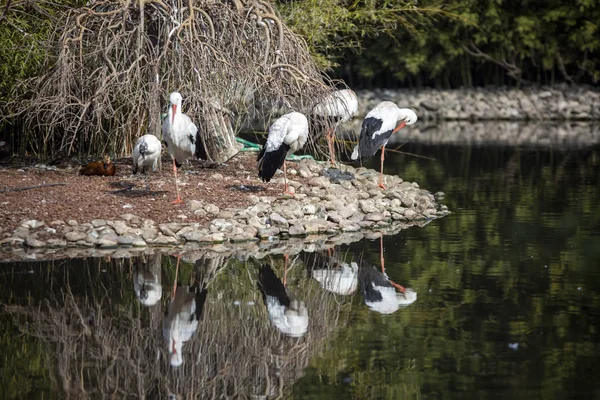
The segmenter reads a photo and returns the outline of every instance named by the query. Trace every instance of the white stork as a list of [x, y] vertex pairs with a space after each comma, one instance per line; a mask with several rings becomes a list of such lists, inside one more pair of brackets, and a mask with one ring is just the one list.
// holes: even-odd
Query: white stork
[[326, 123], [328, 127], [327, 138], [330, 156], [330, 161], [331, 165], [335, 165], [335, 131], [340, 124], [348, 121], [354, 117], [358, 110], [358, 99], [355, 93], [349, 89], [344, 89], [335, 91], [326, 97], [313, 108], [313, 115]]
[[[359, 279], [362, 293], [364, 297], [365, 304], [372, 310], [382, 314], [390, 314], [395, 312], [401, 307], [406, 307], [413, 303], [417, 300], [417, 293], [411, 289], [403, 287], [390, 281], [386, 274], [380, 271], [372, 265], [363, 262], [363, 264], [359, 270]], [[399, 294], [395, 289], [401, 288]]]
[[179, 266], [181, 256], [177, 254], [177, 261], [174, 284], [170, 301], [166, 315], [163, 321], [163, 336], [167, 341], [171, 367], [179, 367], [183, 362], [182, 350], [183, 342], [189, 341], [196, 330], [206, 301], [207, 291], [206, 286], [199, 287], [195, 284], [191, 286], [177, 286]]
[[330, 292], [341, 295], [349, 295], [354, 293], [358, 286], [358, 264], [354, 262], [349, 263], [342, 263], [336, 268], [332, 268], [312, 269], [312, 277], [317, 280], [322, 288]]
[[382, 148], [381, 155], [381, 163], [379, 187], [385, 189], [383, 182], [383, 168], [385, 147], [391, 135], [406, 126], [414, 124], [417, 120], [417, 115], [413, 110], [405, 108], [399, 108], [395, 103], [388, 101], [383, 101], [368, 113], [363, 121], [358, 144], [355, 147], [351, 157], [352, 160], [360, 159], [361, 161], [374, 155], [380, 147]]
[[148, 262], [142, 261], [136, 263], [133, 279], [134, 290], [137, 297], [141, 304], [150, 307], [155, 305], [162, 298], [161, 271], [161, 255], [151, 255]]
[[305, 115], [298, 112], [291, 112], [280, 117], [270, 126], [267, 141], [258, 155], [258, 166], [259, 176], [264, 182], [269, 182], [274, 175], [277, 169], [283, 166], [284, 172], [284, 193], [292, 194], [288, 189], [285, 159], [287, 155], [290, 155], [302, 148], [306, 142], [308, 137], [308, 121]]
[[151, 134], [146, 134], [139, 138], [136, 142], [133, 152], [133, 166], [132, 171], [134, 175], [137, 174], [138, 168], [141, 168], [142, 173], [144, 173], [146, 177], [147, 190], [149, 190], [149, 184], [147, 178], [147, 172], [150, 167], [152, 171], [156, 171], [161, 154], [162, 148], [160, 140], [155, 136]]
[[168, 117], [164, 120], [162, 128], [163, 134], [163, 139], [173, 160], [173, 169], [176, 183], [177, 199], [171, 203], [174, 204], [181, 203], [177, 180], [177, 168], [181, 166], [186, 160], [194, 156], [198, 158], [207, 159], [206, 150], [205, 149], [197, 127], [188, 116], [182, 113], [182, 98], [181, 94], [177, 92], [170, 93], [170, 106], [168, 112]]
[[284, 285], [268, 264], [263, 264], [259, 271], [258, 284], [272, 324], [280, 331], [284, 334], [291, 337], [301, 337], [307, 332], [308, 326], [308, 312], [304, 302], [297, 299], [290, 293], [286, 289]]

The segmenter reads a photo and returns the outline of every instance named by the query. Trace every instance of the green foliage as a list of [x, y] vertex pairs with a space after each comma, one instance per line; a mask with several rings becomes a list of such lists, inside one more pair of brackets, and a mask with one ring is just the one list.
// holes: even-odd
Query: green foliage
[[7, 0], [1, 0], [0, 6], [0, 102], [5, 101], [10, 96], [16, 85], [20, 80], [37, 75], [47, 54], [45, 42], [53, 25], [53, 21], [59, 18], [68, 11], [68, 7], [80, 6], [87, 3], [83, 0], [58, 0], [24, 1], [7, 3]]
[[335, 73], [355, 86], [361, 82], [362, 86], [429, 85], [448, 87], [527, 82], [550, 84], [558, 81], [594, 83], [600, 80], [600, 34], [597, 24], [600, 19], [600, 3], [592, 0], [582, 0], [569, 4], [556, 0], [547, 2], [536, 0], [521, 2], [501, 0], [467, 1], [454, 0], [441, 3], [436, 0], [413, 2], [399, 0], [354, 2], [327, 0], [322, 7], [314, 1], [300, 1], [281, 4], [280, 9], [290, 27], [306, 38], [313, 51], [325, 66], [337, 68]]

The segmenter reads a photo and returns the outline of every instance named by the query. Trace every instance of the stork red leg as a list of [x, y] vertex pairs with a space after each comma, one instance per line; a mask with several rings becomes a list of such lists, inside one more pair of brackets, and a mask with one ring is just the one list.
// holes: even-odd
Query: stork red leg
[[383, 183], [383, 168], [385, 156], [384, 157], [385, 150], [385, 146], [386, 145], [382, 146], [381, 155], [380, 175], [380, 178], [378, 186], [382, 188], [383, 189], [387, 189], [385, 185]]
[[177, 260], [176, 269], [175, 278], [172, 291], [172, 298], [174, 299], [176, 294], [176, 290], [178, 278], [178, 274], [180, 259], [181, 255], [177, 255]]
[[180, 198], [178, 186], [177, 177], [177, 168], [175, 163], [175, 159], [173, 157], [173, 171], [174, 171], [176, 187], [177, 199], [170, 203], [173, 204], [178, 204], [182, 203], [182, 200]]
[[283, 283], [284, 287], [286, 285], [287, 269], [289, 259], [289, 255], [288, 254], [284, 254], [284, 274]]
[[293, 196], [295, 195], [289, 191], [287, 179], [287, 172], [285, 159], [283, 164], [284, 174], [284, 194], [289, 194]]
[[[380, 258], [382, 273], [385, 274], [384, 260], [383, 251], [383, 234], [380, 239]], [[405, 293], [405, 289], [406, 290], [404, 286], [398, 284], [391, 280], [388, 280], [392, 286], [393, 286], [398, 289], [401, 293]]]

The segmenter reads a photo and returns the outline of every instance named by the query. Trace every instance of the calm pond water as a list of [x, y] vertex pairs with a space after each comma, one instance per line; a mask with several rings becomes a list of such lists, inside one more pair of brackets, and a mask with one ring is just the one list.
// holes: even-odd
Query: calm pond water
[[[284, 257], [276, 256], [249, 260], [202, 258], [193, 263], [163, 254], [136, 259], [91, 259], [0, 264], [1, 337], [0, 342], [0, 387], [4, 398], [56, 398], [92, 396], [165, 398], [170, 394], [203, 398], [384, 399], [527, 399], [600, 398], [600, 147], [572, 150], [456, 146], [431, 146], [411, 144], [401, 150], [434, 158], [432, 160], [388, 152], [385, 168], [434, 192], [442, 190], [452, 214], [420, 228], [414, 227], [382, 240], [388, 278], [416, 292], [400, 298], [402, 304], [385, 308], [373, 301], [372, 282], [380, 283], [380, 240], [366, 240], [323, 253], [303, 253], [290, 257], [285, 286], [298, 298], [289, 304], [306, 308], [308, 328], [302, 312], [288, 314], [287, 335], [281, 334], [274, 310], [271, 323], [265, 302], [284, 275]], [[196, 290], [180, 287], [171, 305], [196, 304], [196, 310], [188, 309], [178, 328], [169, 305], [175, 280]], [[326, 280], [346, 260], [344, 282], [336, 287]], [[165, 337], [184, 343], [175, 356]]]

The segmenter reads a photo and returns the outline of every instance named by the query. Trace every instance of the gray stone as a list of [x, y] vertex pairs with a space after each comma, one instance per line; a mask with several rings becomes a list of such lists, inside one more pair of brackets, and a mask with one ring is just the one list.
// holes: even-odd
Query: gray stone
[[158, 228], [159, 230], [163, 235], [176, 237], [178, 232], [181, 228], [180, 224], [176, 223], [163, 223], [165, 224], [160, 224]]
[[368, 200], [360, 200], [359, 203], [361, 211], [366, 214], [377, 212], [379, 211], [372, 201]]
[[49, 223], [50, 226], [59, 226], [67, 224], [64, 221], [60, 220], [54, 220]]
[[278, 236], [281, 230], [277, 227], [271, 227], [269, 228], [262, 228], [258, 229], [257, 235], [261, 238], [266, 238], [276, 236]]
[[131, 245], [135, 241], [135, 237], [127, 235], [121, 235], [123, 236], [119, 236], [115, 239], [118, 244]]
[[340, 209], [339, 212], [340, 216], [345, 219], [348, 219], [358, 212], [358, 206], [355, 204], [350, 203], [352, 204], [347, 204], [344, 208]]
[[317, 210], [317, 207], [313, 204], [307, 204], [302, 207], [302, 210], [305, 215], [312, 215], [316, 214]]
[[48, 239], [46, 242], [47, 247], [52, 248], [62, 248], [67, 246], [67, 242], [64, 240], [56, 238], [50, 238], [52, 239]]
[[339, 223], [343, 218], [342, 216], [335, 211], [330, 211], [329, 213], [328, 211], [327, 219], [335, 223]]
[[117, 245], [117, 241], [115, 241], [103, 238], [98, 238], [95, 243], [96, 245], [104, 248], [111, 247], [116, 247]]
[[291, 236], [301, 236], [306, 235], [306, 231], [302, 225], [296, 224], [289, 227], [288, 234]]
[[70, 231], [72, 232], [68, 232], [65, 234], [65, 238], [67, 241], [74, 242], [82, 241], [86, 239], [87, 235], [86, 233], [77, 231]]
[[222, 219], [233, 219], [234, 215], [232, 211], [226, 210], [222, 211], [221, 211], [217, 214], [217, 218]]
[[103, 219], [93, 219], [91, 222], [94, 227], [96, 228], [101, 227], [106, 225], [106, 221]]
[[204, 206], [203, 202], [196, 200], [190, 200], [188, 203], [189, 209], [193, 212], [200, 209]]
[[365, 221], [375, 221], [373, 222], [381, 221], [384, 219], [384, 215], [380, 212], [373, 212], [366, 214], [364, 218]]
[[288, 228], [289, 224], [287, 220], [278, 213], [274, 212], [269, 215], [271, 223], [272, 226], [276, 226], [282, 228]]
[[35, 229], [45, 225], [45, 223], [46, 222], [33, 219], [31, 220], [27, 220], [22, 223], [22, 226], [25, 227], [33, 229]]
[[147, 242], [149, 242], [157, 236], [158, 232], [159, 231], [155, 228], [147, 227], [142, 229], [141, 237]]
[[207, 213], [216, 215], [217, 214], [220, 212], [219, 207], [213, 204], [208, 204], [204, 206], [204, 209]]
[[147, 243], [140, 237], [135, 237], [131, 245], [135, 247], [146, 247], [147, 245]]
[[158, 235], [156, 238], [152, 239], [151, 240], [144, 237], [144, 239], [146, 239], [146, 242], [157, 245], [168, 245], [177, 244], [178, 240], [175, 238], [171, 236]]
[[417, 214], [417, 212], [412, 209], [406, 209], [404, 212], [404, 217], [408, 220], [410, 221], [416, 218]]
[[122, 235], [128, 232], [129, 228], [125, 222], [126, 221], [119, 220], [112, 222], [112, 226], [115, 231], [118, 235]]
[[12, 232], [13, 236], [20, 237], [24, 239], [30, 235], [30, 229], [22, 226], [19, 227], [18, 227]]
[[29, 237], [25, 238], [25, 245], [32, 248], [41, 248], [46, 246], [46, 243], [33, 237]]
[[317, 187], [326, 188], [330, 185], [330, 183], [329, 179], [323, 176], [319, 176], [309, 180], [309, 185]]

